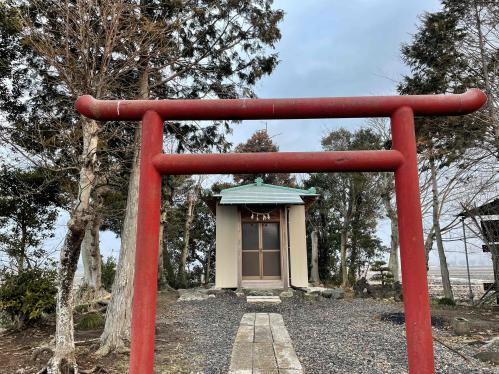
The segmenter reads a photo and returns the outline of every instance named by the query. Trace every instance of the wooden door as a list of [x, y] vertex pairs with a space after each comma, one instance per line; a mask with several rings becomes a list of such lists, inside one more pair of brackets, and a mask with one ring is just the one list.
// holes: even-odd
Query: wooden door
[[242, 222], [242, 275], [243, 279], [281, 279], [280, 232], [279, 222], [269, 222], [265, 223], [261, 222]]

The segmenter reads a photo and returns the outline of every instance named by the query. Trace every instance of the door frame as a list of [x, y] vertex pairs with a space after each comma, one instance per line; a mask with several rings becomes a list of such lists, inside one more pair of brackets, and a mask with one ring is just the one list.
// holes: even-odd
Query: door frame
[[[275, 215], [271, 215], [270, 220], [260, 221], [256, 221], [244, 216], [243, 213], [244, 208], [239, 206], [238, 209], [239, 222], [238, 229], [238, 286], [241, 287], [243, 281], [261, 282], [278, 281], [282, 281], [283, 287], [288, 288], [288, 271], [287, 240], [287, 236], [285, 208], [284, 206], [277, 206], [275, 210], [277, 211]], [[248, 277], [245, 276], [243, 280], [242, 271], [242, 227], [243, 223], [279, 223], [280, 259], [280, 276], [269, 276], [260, 278], [260, 276]], [[261, 234], [259, 228], [259, 237]]]
[[[257, 235], [258, 248], [257, 250], [252, 249], [247, 252], [258, 252], [258, 269], [259, 275], [243, 276], [242, 280], [278, 280], [282, 279], [282, 265], [281, 256], [282, 249], [281, 242], [282, 238], [280, 226], [281, 225], [280, 220], [270, 220], [262, 221], [246, 220], [241, 221], [241, 226], [245, 224], [256, 224], [258, 229]], [[279, 242], [279, 248], [266, 249], [268, 250], [266, 251], [279, 252], [279, 271], [280, 275], [264, 275], [264, 254], [265, 250], [263, 247], [263, 228], [265, 224], [277, 224], [279, 228], [277, 234]], [[241, 253], [245, 252], [243, 249]], [[245, 230], [241, 230], [242, 233]], [[242, 237], [241, 240], [242, 243]]]

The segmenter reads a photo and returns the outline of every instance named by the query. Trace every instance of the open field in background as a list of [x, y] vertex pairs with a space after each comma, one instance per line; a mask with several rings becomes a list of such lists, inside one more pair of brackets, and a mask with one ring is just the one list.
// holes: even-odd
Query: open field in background
[[[468, 281], [466, 267], [464, 266], [451, 266], [449, 268], [450, 278], [455, 298], [459, 300], [468, 300]], [[489, 283], [494, 282], [494, 276], [492, 267], [482, 266], [478, 267], [474, 266], [470, 268], [470, 277], [473, 293], [475, 296], [475, 300], [481, 297], [484, 294], [483, 283]], [[434, 297], [443, 297], [443, 290], [441, 280], [440, 268], [435, 266], [430, 266], [428, 273], [428, 282], [430, 295]], [[368, 281], [375, 284], [380, 282], [369, 280], [375, 273], [370, 271], [368, 273]]]
[[[494, 280], [494, 276], [492, 266], [488, 267], [482, 267], [470, 267], [470, 277], [472, 283], [491, 282]], [[466, 285], [468, 281], [466, 267], [464, 266], [457, 267], [449, 267], [449, 269], [452, 285], [458, 285], [462, 283]], [[440, 280], [440, 267], [430, 267], [428, 274], [428, 279], [433, 281], [435, 279]]]
[[[494, 276], [492, 266], [488, 267], [470, 267], [470, 278], [473, 292], [476, 300], [484, 294], [483, 283], [490, 283], [494, 281]], [[464, 266], [457, 267], [449, 267], [450, 278], [453, 289], [454, 295], [456, 299], [467, 299], [469, 290], [468, 289], [468, 281], [466, 267]], [[436, 267], [430, 267], [428, 274], [429, 291], [431, 296], [442, 296], [442, 290], [440, 268]]]

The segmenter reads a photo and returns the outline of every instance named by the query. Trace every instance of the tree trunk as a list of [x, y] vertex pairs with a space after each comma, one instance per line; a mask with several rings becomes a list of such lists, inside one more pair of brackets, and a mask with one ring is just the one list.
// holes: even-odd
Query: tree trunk
[[438, 195], [437, 174], [434, 160], [431, 155], [429, 160], [431, 172], [432, 186], [432, 194], [433, 198], [432, 202], [433, 218], [433, 224], [435, 235], [435, 240], [437, 244], [443, 289], [444, 293], [444, 297], [449, 299], [454, 300], [453, 295], [445, 252], [444, 249], [439, 220], [439, 213], [438, 215], [439, 207]]
[[356, 238], [352, 235], [350, 242], [350, 247], [348, 273], [347, 271], [348, 279], [348, 285], [350, 285], [355, 284], [356, 280], [356, 264], [358, 257], [358, 253], [357, 242]]
[[211, 244], [208, 249], [207, 254], [205, 272], [205, 284], [211, 283], [210, 282], [211, 262], [212, 248]]
[[[489, 247], [491, 251], [492, 260], [494, 277], [495, 285], [496, 292], [499, 292], [499, 245], [497, 244], [488, 244]], [[496, 294], [496, 303], [499, 304], [499, 294]]]
[[190, 237], [190, 232], [194, 216], [193, 211], [194, 213], [194, 205], [196, 200], [195, 191], [189, 191], [187, 195], [187, 209], [184, 234], [183, 247], [181, 254], [179, 269], [179, 276], [181, 280], [185, 276], [186, 272], [186, 268], [188, 253]]
[[167, 214], [165, 204], [162, 204], [160, 223], [159, 238], [159, 242], [158, 265], [158, 289], [162, 289], [167, 286], [168, 282], [166, 276], [164, 268], [164, 252], [165, 248], [164, 247], [165, 243], [164, 238], [164, 228], [166, 224], [166, 220]]
[[314, 285], [318, 285], [321, 283], [320, 280], [318, 266], [318, 243], [317, 230], [314, 229], [311, 234], [311, 242], [312, 246], [311, 255], [311, 281]]
[[392, 203], [392, 196], [394, 191], [393, 176], [385, 172], [382, 176], [383, 180], [381, 197], [385, 208], [386, 214], [390, 221], [391, 227], [390, 255], [388, 265], [389, 268], [394, 277], [394, 281], [400, 282], [399, 259], [399, 244], [398, 221], [396, 210]]
[[26, 220], [22, 219], [21, 224], [21, 231], [20, 250], [15, 256], [17, 264], [17, 272], [19, 273], [23, 272], [23, 271], [25, 267], [25, 258], [27, 261], [26, 251], [27, 231], [27, 227]]
[[319, 278], [322, 276], [323, 279], [329, 279], [332, 273], [338, 270], [335, 262], [330, 261], [331, 257], [331, 252], [327, 244], [325, 239], [328, 225], [328, 219], [327, 214], [324, 208], [319, 208], [320, 225], [318, 235], [318, 247]]
[[[112, 297], [107, 309], [105, 326], [101, 338], [100, 347], [97, 353], [102, 356], [114, 351], [123, 352], [128, 350], [126, 344], [130, 341], [131, 327], [131, 320], [133, 293], [134, 266], [136, 249], [136, 232], [138, 209], [138, 203], [140, 168], [140, 160], [141, 124], [140, 121], [135, 130], [134, 153], [130, 177], [125, 215], [121, 237], [121, 245], [120, 254], [112, 289]], [[142, 73], [139, 85], [140, 97], [146, 100], [149, 96], [149, 71], [146, 67]]]
[[48, 374], [56, 374], [77, 373], [78, 368], [76, 363], [74, 339], [73, 306], [73, 282], [78, 262], [81, 242], [84, 238], [86, 223], [83, 210], [80, 214], [75, 214], [74, 218], [68, 223], [68, 231], [61, 253], [57, 280], [56, 317], [55, 348], [53, 357], [49, 361], [47, 370]]
[[390, 254], [389, 259], [388, 266], [393, 276], [394, 281], [400, 282], [399, 259], [399, 244], [398, 223], [398, 219], [396, 215], [394, 219], [390, 218], [391, 226], [391, 241]]
[[346, 228], [341, 229], [340, 246], [340, 254], [342, 281], [342, 287], [347, 287], [348, 285], [348, 273], [346, 260], [347, 254], [347, 249], [346, 249], [348, 237], [348, 232]]
[[432, 226], [429, 233], [428, 234], [424, 244], [426, 259], [426, 265], [427, 271], [429, 268], [429, 264], [428, 266], [429, 260], [429, 254], [433, 247], [434, 235], [434, 227], [432, 224]]
[[131, 310], [133, 294], [134, 263], [135, 257], [136, 235], [136, 220], [138, 208], [138, 197], [140, 157], [140, 125], [136, 130], [134, 143], [135, 147], [133, 160], [129, 183], [125, 216], [121, 236], [121, 245], [119, 258], [116, 273], [111, 292], [112, 297], [107, 309], [105, 326], [101, 337], [100, 348], [97, 353], [100, 355], [106, 355], [113, 351], [123, 352], [127, 351], [127, 344], [130, 339], [131, 317]]
[[347, 258], [347, 249], [348, 237], [351, 229], [350, 222], [352, 218], [356, 211], [356, 187], [350, 179], [348, 186], [348, 194], [346, 197], [345, 205], [346, 203], [345, 209], [343, 213], [343, 220], [340, 237], [340, 259], [341, 265], [342, 283], [342, 287], [348, 287], [349, 285], [348, 275]]
[[99, 241], [99, 234], [101, 222], [99, 216], [95, 215], [93, 219], [87, 225], [81, 247], [81, 253], [84, 272], [84, 279], [81, 287], [88, 289], [94, 296], [101, 288], [101, 259]]
[[53, 357], [49, 361], [47, 370], [49, 374], [76, 373], [78, 369], [76, 364], [74, 338], [73, 309], [73, 283], [80, 253], [81, 246], [87, 225], [90, 219], [89, 214], [92, 190], [94, 186], [95, 180], [99, 126], [95, 120], [82, 119], [83, 149], [81, 159], [81, 166], [79, 178], [78, 199], [70, 215], [67, 232], [61, 252], [57, 280], [55, 349]]

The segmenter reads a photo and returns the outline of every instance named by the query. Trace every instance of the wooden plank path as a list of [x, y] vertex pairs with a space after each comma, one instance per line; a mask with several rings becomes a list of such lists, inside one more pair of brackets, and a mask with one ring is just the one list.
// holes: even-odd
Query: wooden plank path
[[293, 347], [291, 339], [284, 324], [282, 315], [275, 313], [246, 313], [242, 317], [233, 347], [229, 372], [231, 374], [303, 374], [304, 372]]

